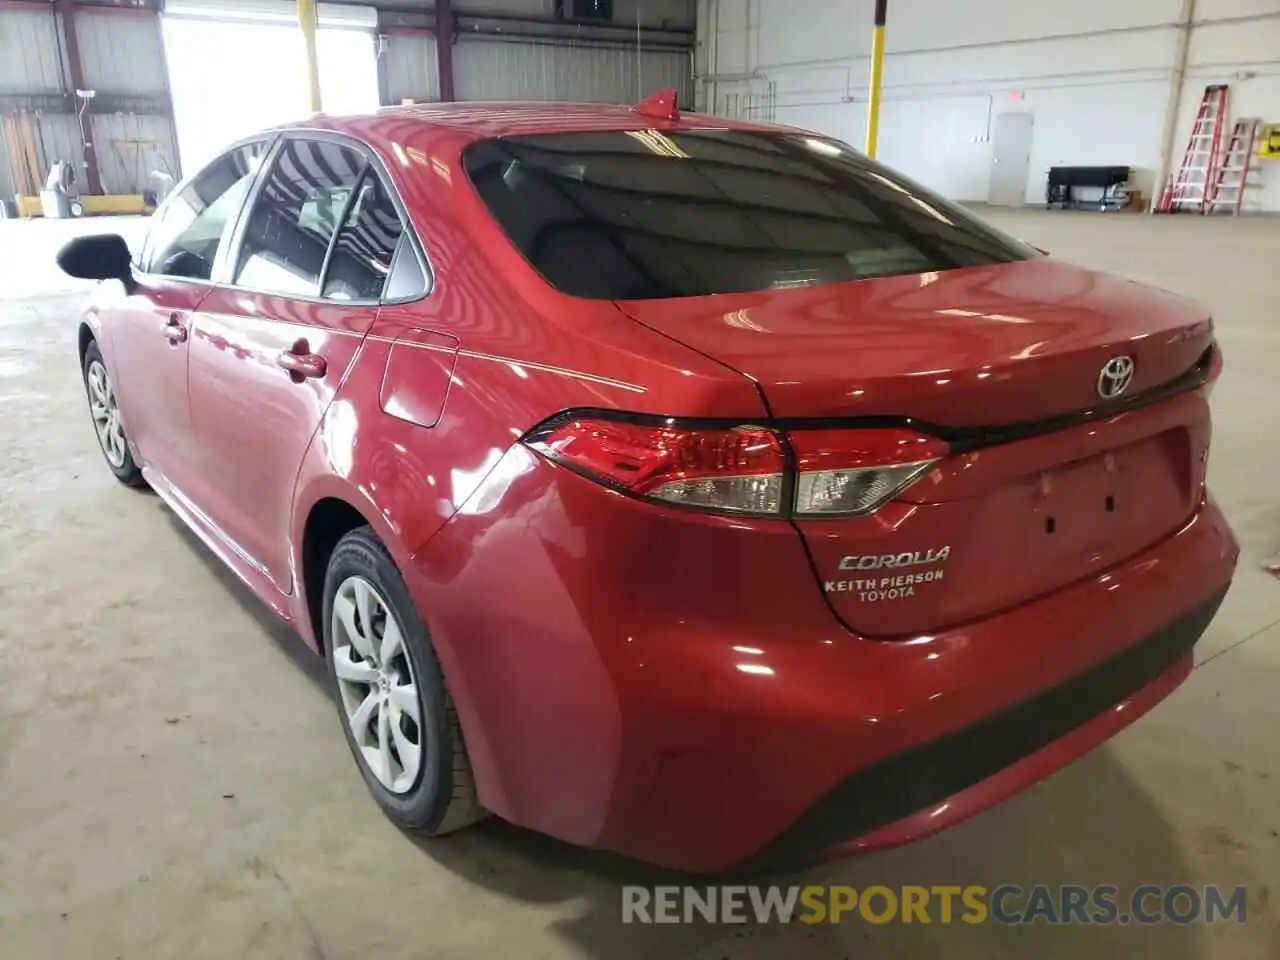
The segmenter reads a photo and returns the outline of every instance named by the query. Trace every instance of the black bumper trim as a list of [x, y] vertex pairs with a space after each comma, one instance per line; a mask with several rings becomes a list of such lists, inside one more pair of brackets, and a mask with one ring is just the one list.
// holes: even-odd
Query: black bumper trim
[[984, 780], [1078, 728], [1155, 680], [1192, 649], [1211, 621], [1227, 592], [1226, 586], [1205, 603], [1082, 674], [973, 725], [881, 761], [850, 776], [821, 799], [791, 827], [743, 865], [748, 872], [810, 865], [833, 847], [928, 808]]

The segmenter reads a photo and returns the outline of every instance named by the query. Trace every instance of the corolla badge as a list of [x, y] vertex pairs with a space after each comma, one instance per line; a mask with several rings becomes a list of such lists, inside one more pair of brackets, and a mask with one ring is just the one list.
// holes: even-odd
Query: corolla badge
[[[950, 556], [950, 545], [940, 547], [890, 554], [870, 554], [843, 556], [839, 564], [839, 571], [860, 574], [856, 578], [845, 580], [824, 580], [824, 592], [856, 593], [861, 603], [903, 599], [914, 596], [916, 586], [943, 581], [945, 571], [942, 567]], [[907, 569], [927, 566], [932, 569], [901, 572]]]
[[1132, 380], [1135, 368], [1135, 363], [1132, 357], [1123, 355], [1111, 358], [1104, 365], [1099, 374], [1096, 386], [1098, 395], [1103, 399], [1113, 399], [1121, 395], [1128, 387]]

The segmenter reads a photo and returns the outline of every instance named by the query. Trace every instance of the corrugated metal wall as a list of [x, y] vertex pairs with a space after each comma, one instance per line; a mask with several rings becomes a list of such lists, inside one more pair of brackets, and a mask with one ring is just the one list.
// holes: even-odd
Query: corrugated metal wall
[[382, 54], [386, 73], [388, 98], [391, 104], [398, 104], [404, 99], [411, 99], [417, 102], [435, 101], [439, 99], [439, 77], [436, 50], [436, 41], [433, 35], [423, 32], [408, 33], [392, 33], [387, 36]]
[[[614, 22], [634, 23], [638, 6], [643, 24], [656, 24], [666, 21], [694, 26], [694, 3], [689, 0], [614, 0], [613, 6]], [[504, 13], [551, 17], [555, 12], [556, 0], [468, 0], [465, 4], [459, 3], [469, 14]], [[408, 7], [427, 6], [425, 0], [421, 4], [409, 2]]]
[[63, 86], [59, 52], [59, 34], [51, 7], [48, 12], [19, 9], [0, 9], [0, 94], [19, 93], [59, 93]]
[[165, 63], [158, 19], [153, 14], [112, 11], [98, 11], [86, 8], [77, 13], [76, 22], [85, 81], [93, 88], [119, 94], [163, 96], [166, 89]]
[[[59, 55], [60, 35], [52, 10], [0, 9], [0, 95], [12, 95], [16, 100], [28, 95], [57, 95], [63, 91], [61, 60]], [[48, 151], [60, 151], [65, 148], [66, 116], [47, 117], [39, 116], [35, 123], [35, 140], [39, 154], [42, 141], [48, 145]], [[10, 157], [18, 152], [18, 145], [9, 143], [4, 127], [0, 126], [0, 196], [11, 196], [14, 192]], [[78, 136], [69, 143], [76, 150], [68, 156], [79, 157]], [[20, 104], [7, 101], [0, 109], [9, 110]], [[40, 156], [41, 163], [46, 162], [47, 156]]]
[[[85, 130], [96, 148], [104, 191], [115, 193], [135, 193], [145, 188], [151, 170], [176, 171], [176, 151], [168, 118], [162, 113], [167, 97], [167, 78], [158, 21], [154, 13], [80, 8], [75, 13], [85, 84], [104, 98], [137, 98], [124, 105], [140, 112], [84, 113]], [[62, 160], [77, 164], [81, 190], [89, 187], [80, 165], [83, 154], [79, 117], [50, 107], [47, 98], [72, 93], [70, 81], [64, 74], [62, 33], [51, 6], [49, 10], [0, 9], [0, 99], [0, 111], [30, 108], [43, 96], [45, 108], [28, 112], [34, 119], [34, 138], [41, 182], [52, 163]], [[15, 148], [0, 127], [0, 196], [11, 196], [15, 191], [9, 155]], [[105, 99], [97, 99], [94, 104], [101, 109]]]
[[[124, 113], [88, 113], [84, 120], [97, 151], [104, 190], [132, 193], [145, 187], [152, 170], [177, 171], [177, 150], [168, 116], [169, 93], [162, 34], [156, 16], [140, 11], [79, 7], [75, 16], [86, 82], [99, 93], [94, 109], [122, 109]], [[683, 102], [692, 103], [691, 63], [688, 53], [643, 49], [638, 78], [636, 51], [624, 45], [595, 43], [572, 37], [542, 39], [462, 34], [454, 49], [455, 89], [458, 99], [495, 100], [505, 99], [562, 100], [628, 103], [662, 88], [678, 88]], [[75, 114], [63, 113], [51, 98], [72, 93], [62, 62], [62, 34], [53, 10], [0, 6], [0, 110], [40, 108], [36, 137], [42, 174], [54, 160], [81, 161], [81, 135]], [[389, 30], [381, 53], [388, 100], [434, 101], [440, 96], [435, 38], [427, 31]], [[639, 0], [642, 22], [651, 25], [692, 22], [691, 0]], [[554, 8], [553, 0], [472, 0], [467, 11], [549, 16]], [[5, 136], [0, 130], [0, 196], [13, 194]], [[638, 0], [615, 0], [615, 23], [632, 23]], [[207, 0], [204, 6], [233, 16], [240, 0]], [[388, 5], [428, 9], [429, 3], [406, 0]], [[291, 1], [273, 5], [291, 9]]]
[[[78, 162], [81, 156], [81, 134], [77, 117], [69, 114], [45, 114], [39, 117], [37, 124], [37, 137], [39, 150], [46, 167], [41, 173], [47, 175], [47, 167], [58, 161]], [[81, 190], [85, 188], [85, 183], [80, 183]]]
[[[34, 113], [28, 115], [34, 119], [33, 130], [37, 159], [40, 166], [40, 186], [51, 164], [59, 160], [78, 163], [81, 156], [81, 139], [77, 119], [74, 115], [58, 113]], [[10, 173], [10, 152], [16, 147], [7, 141], [3, 128], [0, 128], [0, 196], [10, 197], [16, 192]]]
[[630, 103], [660, 89], [677, 88], [683, 102], [692, 103], [691, 63], [687, 52], [642, 51], [638, 78], [635, 49], [564, 42], [522, 41], [463, 37], [454, 48], [455, 87], [458, 100], [549, 100]]
[[109, 193], [137, 194], [148, 187], [151, 173], [158, 170], [176, 178], [177, 172], [173, 160], [172, 136], [168, 119], [160, 116], [137, 114], [96, 115], [91, 120], [104, 189]]

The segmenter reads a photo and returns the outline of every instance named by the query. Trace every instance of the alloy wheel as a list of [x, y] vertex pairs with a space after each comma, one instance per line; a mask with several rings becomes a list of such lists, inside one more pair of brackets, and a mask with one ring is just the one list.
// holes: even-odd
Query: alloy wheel
[[371, 582], [359, 576], [350, 576], [339, 585], [333, 601], [331, 630], [333, 666], [346, 719], [365, 763], [382, 786], [398, 795], [413, 789], [423, 762], [424, 743], [417, 686], [410, 660], [405, 649], [401, 627], [387, 603]]
[[91, 413], [100, 444], [106, 458], [112, 467], [119, 469], [124, 465], [127, 453], [127, 448], [118, 406], [109, 377], [103, 364], [97, 360], [92, 360], [87, 371], [87, 380]]

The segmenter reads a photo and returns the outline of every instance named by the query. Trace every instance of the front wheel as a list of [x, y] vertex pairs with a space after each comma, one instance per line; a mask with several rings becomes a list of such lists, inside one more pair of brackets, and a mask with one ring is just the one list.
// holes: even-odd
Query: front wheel
[[422, 837], [438, 836], [464, 827], [486, 815], [477, 800], [460, 726], [427, 630], [390, 555], [370, 529], [366, 527], [348, 533], [338, 544], [329, 560], [324, 589], [324, 639], [330, 677], [347, 741], [368, 788], [386, 815], [406, 832]]
[[129, 486], [140, 487], [146, 485], [141, 472], [133, 459], [123, 425], [114, 389], [99, 348], [95, 341], [91, 341], [85, 352], [82, 371], [93, 424], [103, 454], [109, 468], [119, 481]]

